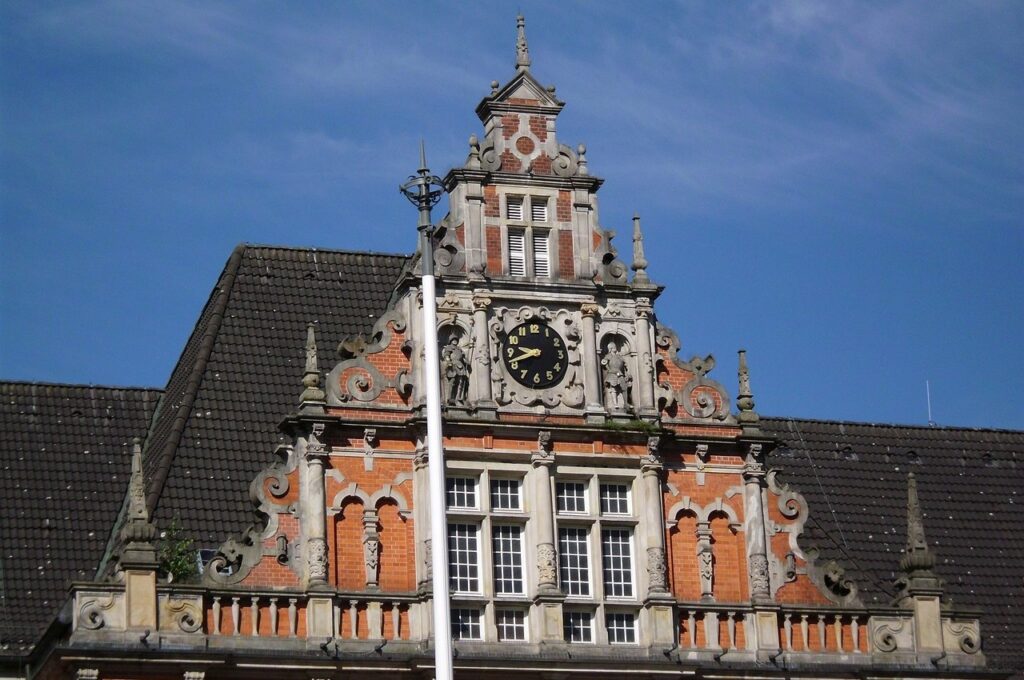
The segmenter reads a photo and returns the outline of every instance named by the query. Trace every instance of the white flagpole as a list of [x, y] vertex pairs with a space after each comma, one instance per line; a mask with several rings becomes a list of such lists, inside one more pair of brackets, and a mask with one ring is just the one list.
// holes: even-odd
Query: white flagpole
[[439, 180], [431, 176], [426, 166], [425, 152], [421, 141], [421, 162], [418, 177], [414, 177], [402, 187], [402, 191], [418, 206], [422, 279], [423, 313], [424, 371], [426, 383], [427, 431], [433, 603], [433, 624], [436, 680], [453, 680], [453, 670], [447, 549], [446, 494], [445, 467], [443, 447], [438, 339], [436, 317], [436, 293], [431, 236], [430, 209], [440, 196], [440, 190], [431, 191], [431, 184], [440, 184]]

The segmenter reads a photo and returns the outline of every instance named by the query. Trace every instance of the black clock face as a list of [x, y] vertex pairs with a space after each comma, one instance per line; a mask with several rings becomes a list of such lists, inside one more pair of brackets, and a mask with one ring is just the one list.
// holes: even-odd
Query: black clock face
[[568, 354], [565, 342], [559, 334], [545, 323], [527, 322], [514, 327], [506, 336], [502, 349], [503, 359], [507, 370], [514, 380], [525, 386], [535, 388], [544, 388], [556, 384], [562, 380], [567, 370], [568, 362]]

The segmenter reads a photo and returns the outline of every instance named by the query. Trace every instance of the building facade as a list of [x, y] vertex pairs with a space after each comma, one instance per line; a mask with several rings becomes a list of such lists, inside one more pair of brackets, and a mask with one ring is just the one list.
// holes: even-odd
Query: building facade
[[[588, 171], [585, 147], [561, 142], [556, 123], [564, 103], [534, 77], [520, 17], [514, 75], [504, 86], [496, 82], [476, 108], [484, 133], [470, 138], [467, 160], [442, 178], [450, 204], [434, 235], [446, 466], [447, 537], [430, 536], [420, 256], [327, 255], [321, 263], [341, 276], [345, 300], [334, 295], [337, 280], [302, 274], [303, 252], [242, 247], [233, 255], [161, 400], [145, 441], [135, 445], [129, 491], [96, 579], [73, 585], [66, 633], [42, 666], [44, 674], [85, 678], [430, 677], [433, 669], [431, 558], [434, 549], [447, 552], [456, 677], [1006, 677], [987, 668], [979, 610], [949, 604], [928, 539], [915, 475], [901, 476], [899, 525], [906, 549], [891, 560], [898, 577], [886, 599], [867, 599], [850, 567], [802, 540], [814, 512], [800, 490], [782, 481], [771, 461], [787, 444], [778, 421], [763, 422], [756, 411], [746, 357], [741, 351], [735, 402], [712, 376], [713, 356], [682, 357], [678, 335], [655, 312], [662, 289], [648, 274], [640, 218], [633, 218], [631, 258], [621, 258], [598, 217], [599, 180]], [[169, 580], [157, 557], [158, 530], [174, 517], [211, 550], [197, 580]], [[290, 328], [305, 326], [305, 334], [282, 333], [246, 303], [292, 287]], [[268, 418], [257, 403], [269, 393], [291, 405]], [[245, 426], [257, 419], [280, 429], [279, 442]], [[245, 483], [252, 506], [225, 494]], [[225, 349], [250, 337], [244, 360]], [[265, 272], [245, 274], [255, 260]]]

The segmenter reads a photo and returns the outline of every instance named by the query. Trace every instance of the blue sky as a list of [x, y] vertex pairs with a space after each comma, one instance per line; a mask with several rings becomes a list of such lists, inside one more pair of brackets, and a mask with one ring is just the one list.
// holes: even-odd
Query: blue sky
[[[523, 3], [535, 75], [568, 103], [558, 122], [562, 142], [586, 142], [591, 173], [607, 179], [600, 195], [602, 224], [619, 232], [619, 251], [629, 254], [629, 217], [637, 210], [643, 218], [651, 277], [666, 286], [657, 315], [680, 334], [684, 355], [714, 353], [719, 363], [713, 374], [735, 394], [735, 350], [747, 348], [758, 411], [770, 415], [906, 423], [926, 422], [925, 381], [930, 379], [934, 420], [941, 424], [1024, 428], [1024, 365], [1018, 345], [1024, 334], [1024, 4], [1017, 2]], [[425, 138], [431, 167], [439, 173], [465, 160], [467, 136], [480, 130], [473, 109], [494, 79], [504, 82], [513, 74], [516, 5], [501, 3], [6, 2], [0, 11], [0, 378], [162, 387], [230, 251], [239, 241], [404, 253], [414, 248], [416, 215], [396, 188], [416, 166], [418, 139]]]

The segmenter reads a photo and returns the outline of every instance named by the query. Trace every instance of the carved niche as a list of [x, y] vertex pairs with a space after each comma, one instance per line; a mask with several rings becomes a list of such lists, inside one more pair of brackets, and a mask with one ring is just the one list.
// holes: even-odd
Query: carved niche
[[455, 406], [465, 406], [468, 401], [470, 385], [470, 376], [474, 359], [474, 345], [471, 340], [467, 340], [468, 335], [460, 325], [450, 324], [442, 327], [439, 352], [442, 387], [442, 395], [444, 403]]
[[600, 362], [601, 386], [605, 407], [612, 413], [622, 413], [631, 411], [633, 406], [632, 397], [634, 378], [632, 367], [634, 358], [626, 338], [617, 333], [609, 333], [601, 339]]
[[[561, 406], [573, 409], [583, 408], [585, 398], [582, 380], [581, 331], [575, 314], [565, 309], [551, 310], [545, 307], [530, 307], [525, 306], [515, 309], [497, 307], [488, 323], [489, 343], [491, 355], [491, 376], [493, 397], [499, 405], [535, 406], [539, 404], [549, 408]], [[506, 333], [517, 325], [532, 319], [544, 320], [565, 339], [568, 358], [568, 369], [561, 383], [542, 389], [535, 389], [523, 386], [510, 379], [500, 355]]]

